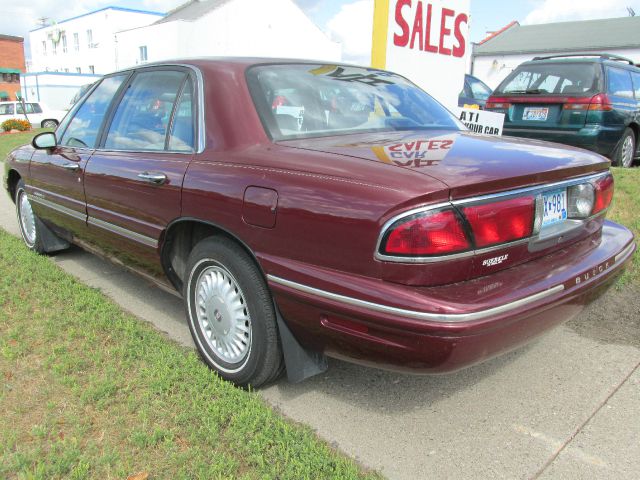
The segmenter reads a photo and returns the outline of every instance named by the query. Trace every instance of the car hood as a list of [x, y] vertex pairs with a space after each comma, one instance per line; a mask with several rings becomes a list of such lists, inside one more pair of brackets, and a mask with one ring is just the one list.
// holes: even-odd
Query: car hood
[[337, 154], [385, 164], [429, 176], [449, 186], [451, 198], [459, 198], [557, 181], [607, 169], [610, 161], [600, 155], [577, 148], [541, 141], [508, 137], [499, 137], [478, 135], [467, 132], [438, 130], [434, 131], [418, 131], [386, 132], [292, 140], [278, 143], [295, 148]]

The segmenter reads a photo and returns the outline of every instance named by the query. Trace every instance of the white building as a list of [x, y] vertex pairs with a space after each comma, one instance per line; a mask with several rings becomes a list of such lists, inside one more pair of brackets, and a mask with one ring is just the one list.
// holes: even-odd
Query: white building
[[162, 13], [115, 7], [107, 7], [102, 9], [62, 21], [49, 26], [41, 27], [30, 32], [31, 56], [30, 72], [52, 72], [94, 74], [106, 74], [117, 69], [118, 64], [115, 33], [119, 31], [147, 25], [163, 17]]
[[22, 95], [26, 101], [40, 102], [52, 109], [57, 110], [65, 110], [70, 108], [72, 99], [82, 86], [92, 83], [102, 77], [99, 75], [83, 74], [52, 72], [43, 72], [39, 73], [30, 73], [22, 74], [20, 79]]
[[501, 81], [521, 63], [539, 56], [584, 53], [606, 53], [618, 55], [631, 59], [636, 63], [640, 63], [640, 17], [616, 18], [531, 25], [521, 25], [517, 22], [513, 22], [473, 47], [471, 73], [495, 89]]
[[299, 58], [330, 61], [339, 61], [341, 57], [341, 45], [330, 40], [318, 26], [291, 0], [196, 0], [188, 3], [170, 12], [163, 18], [150, 25], [117, 33], [118, 69], [147, 62], [183, 57], [212, 56], [249, 56]]

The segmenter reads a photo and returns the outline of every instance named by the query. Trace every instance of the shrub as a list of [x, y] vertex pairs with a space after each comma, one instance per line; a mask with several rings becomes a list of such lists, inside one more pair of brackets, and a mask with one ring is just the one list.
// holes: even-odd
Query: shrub
[[31, 129], [31, 126], [28, 120], [22, 119], [9, 119], [5, 121], [0, 125], [3, 131], [7, 132], [13, 130], [23, 131], [27, 131]]

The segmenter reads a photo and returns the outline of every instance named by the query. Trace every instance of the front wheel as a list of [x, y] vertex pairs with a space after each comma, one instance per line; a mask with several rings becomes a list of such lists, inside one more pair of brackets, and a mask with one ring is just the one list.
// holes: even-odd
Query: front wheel
[[626, 128], [618, 146], [614, 154], [614, 165], [626, 168], [630, 168], [632, 166], [636, 149], [636, 140], [635, 135], [632, 129]]
[[199, 352], [207, 364], [214, 369], [224, 378], [240, 386], [259, 386], [274, 379], [280, 371], [283, 359], [278, 334], [274, 305], [263, 276], [249, 255], [236, 243], [225, 237], [218, 236], [205, 239], [198, 243], [189, 256], [183, 291], [190, 330]]
[[44, 128], [55, 128], [58, 126], [58, 122], [56, 120], [52, 120], [51, 119], [47, 120], [44, 120], [41, 125], [43, 129]]
[[45, 250], [42, 238], [42, 232], [39, 221], [33, 210], [25, 188], [24, 182], [21, 179], [16, 186], [15, 202], [20, 232], [24, 242], [28, 248], [38, 253], [44, 253]]

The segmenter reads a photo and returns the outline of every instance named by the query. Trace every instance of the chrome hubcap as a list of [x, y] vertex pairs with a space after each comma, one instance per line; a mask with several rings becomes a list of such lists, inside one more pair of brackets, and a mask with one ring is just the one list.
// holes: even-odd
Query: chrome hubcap
[[630, 166], [632, 164], [634, 152], [634, 142], [632, 136], [627, 136], [624, 141], [622, 148], [622, 165], [626, 167]]
[[21, 190], [18, 205], [21, 229], [27, 243], [31, 246], [35, 244], [36, 238], [36, 228], [35, 217], [31, 205], [25, 192]]
[[218, 266], [212, 266], [204, 269], [198, 278], [196, 285], [196, 309], [199, 325], [209, 345], [222, 360], [228, 363], [238, 363], [245, 359], [249, 353], [251, 342], [251, 321], [244, 296], [237, 282], [227, 270]]

